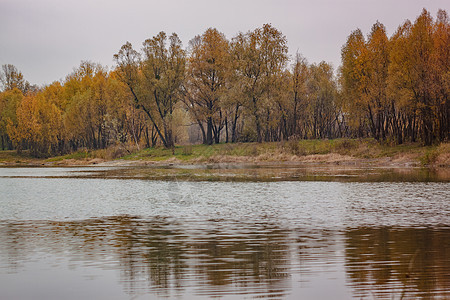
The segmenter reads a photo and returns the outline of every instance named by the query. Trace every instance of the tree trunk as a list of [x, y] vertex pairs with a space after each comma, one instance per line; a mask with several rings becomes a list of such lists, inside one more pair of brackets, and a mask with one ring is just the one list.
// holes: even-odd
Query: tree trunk
[[151, 137], [152, 148], [153, 147], [155, 147], [157, 142], [157, 138], [158, 138], [157, 132], [155, 132], [154, 127], [155, 126], [152, 126]]
[[228, 143], [229, 141], [228, 126], [228, 120], [226, 116], [225, 119], [225, 128], [226, 138], [225, 143]]
[[416, 140], [415, 132], [416, 122], [416, 113], [414, 112], [412, 124], [411, 138], [411, 142], [415, 142]]
[[148, 126], [145, 126], [144, 132], [145, 142], [145, 146], [146, 148], [150, 148], [150, 138], [149, 133]]
[[207, 145], [211, 145], [213, 143], [212, 130], [213, 125], [212, 118], [213, 117], [208, 117], [207, 120], [207, 126], [206, 143]]
[[240, 105], [236, 105], [235, 113], [234, 117], [232, 121], [232, 129], [231, 127], [232, 138], [231, 138], [233, 143], [237, 141], [237, 134], [236, 132], [237, 122], [239, 115], [238, 113]]
[[377, 140], [379, 140], [379, 137], [377, 133], [375, 122], [374, 122], [372, 110], [370, 104], [368, 104], [368, 110], [369, 116], [370, 126], [372, 133], [373, 137]]
[[197, 119], [197, 122], [201, 130], [202, 136], [203, 144], [207, 144], [207, 142], [205, 130], [203, 124], [200, 120]]
[[257, 135], [257, 142], [260, 143], [262, 142], [261, 127], [259, 115], [257, 111], [257, 101], [256, 97], [254, 97], [252, 98], [253, 104], [253, 114], [255, 118], [256, 131]]

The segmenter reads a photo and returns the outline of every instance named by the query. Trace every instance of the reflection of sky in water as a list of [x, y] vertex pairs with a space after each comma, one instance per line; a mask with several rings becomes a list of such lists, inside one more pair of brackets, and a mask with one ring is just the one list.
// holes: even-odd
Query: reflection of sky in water
[[45, 177], [60, 177], [83, 176], [87, 176], [95, 172], [99, 172], [106, 171], [113, 168], [105, 167], [78, 167], [74, 168], [72, 167], [68, 168], [50, 167], [45, 168], [33, 167], [28, 167], [24, 168], [0, 168], [0, 178], [5, 177], [30, 177], [34, 178]]
[[68, 220], [120, 215], [135, 215], [147, 218], [157, 216], [200, 220], [219, 219], [241, 221], [274, 221], [287, 226], [298, 226], [316, 228], [335, 228], [363, 226], [407, 226], [448, 225], [450, 212], [448, 183], [382, 183], [310, 182], [202, 182], [162, 181], [68, 178], [0, 178], [1, 200], [0, 220]]
[[[131, 296], [146, 300], [149, 295], [192, 298], [222, 296], [235, 298], [264, 296], [316, 299], [344, 299], [355, 297], [398, 299], [403, 292], [409, 298], [438, 296], [449, 297], [450, 283], [448, 279], [450, 242], [450, 192], [448, 183], [374, 182], [325, 182], [305, 181], [271, 182], [201, 182], [83, 178], [67, 178], [65, 174], [72, 168], [38, 169], [29, 168], [23, 173], [13, 169], [0, 169], [0, 299], [28, 298], [39, 299], [75, 299], [88, 298], [127, 299]], [[75, 169], [90, 172], [91, 168]], [[53, 178], [35, 178], [48, 175]]]

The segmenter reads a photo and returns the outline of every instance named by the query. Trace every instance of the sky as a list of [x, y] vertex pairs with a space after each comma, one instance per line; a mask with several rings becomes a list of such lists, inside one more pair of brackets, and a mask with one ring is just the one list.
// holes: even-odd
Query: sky
[[399, 25], [407, 19], [414, 21], [424, 8], [430, 11], [434, 19], [439, 7], [450, 13], [450, 1], [446, 0], [285, 0], [188, 0], [157, 0], [0, 0], [0, 65], [13, 64], [22, 72], [26, 80], [33, 84], [43, 85], [58, 80], [62, 80], [84, 60], [100, 63], [111, 68], [114, 67], [113, 56], [127, 40], [132, 43], [135, 49], [140, 49], [144, 40], [152, 37], [162, 30], [168, 33], [177, 32], [185, 47], [193, 37], [203, 33], [208, 27], [215, 27], [230, 39], [240, 32], [247, 32], [268, 23], [280, 30], [288, 40], [289, 52], [292, 57], [298, 50], [310, 63], [329, 62], [336, 68], [340, 65], [340, 50], [351, 31], [360, 28], [366, 36], [377, 19], [386, 26], [389, 35], [393, 34]]

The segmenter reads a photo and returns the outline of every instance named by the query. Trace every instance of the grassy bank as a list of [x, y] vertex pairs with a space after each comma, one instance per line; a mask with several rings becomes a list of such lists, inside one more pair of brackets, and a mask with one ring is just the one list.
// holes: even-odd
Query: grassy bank
[[307, 162], [317, 162], [342, 163], [354, 161], [366, 161], [391, 162], [400, 164], [405, 163], [426, 166], [430, 165], [441, 166], [450, 166], [450, 144], [448, 143], [437, 146], [423, 146], [417, 143], [391, 146], [382, 144], [370, 139], [362, 140], [337, 139], [335, 140], [308, 140], [267, 143], [243, 143], [231, 144], [179, 146], [174, 149], [155, 148], [147, 149], [122, 157], [125, 160], [146, 160], [155, 161], [178, 160], [182, 162], [210, 162], [214, 163], [229, 162], [286, 162], [290, 161]]
[[398, 145], [393, 146], [379, 143], [371, 139], [359, 140], [338, 139], [334, 140], [307, 140], [265, 143], [247, 143], [204, 145], [195, 145], [177, 146], [173, 149], [165, 149], [161, 147], [150, 148], [137, 151], [131, 151], [120, 147], [91, 151], [85, 150], [46, 159], [36, 159], [29, 156], [26, 152], [18, 154], [14, 151], [0, 151], [0, 163], [10, 165], [33, 164], [37, 165], [42, 164], [46, 165], [57, 164], [73, 165], [102, 163], [106, 161], [118, 161], [123, 162], [138, 161], [144, 163], [247, 163], [274, 162], [293, 162], [351, 164], [361, 162], [383, 165], [394, 165], [429, 166], [450, 167], [450, 143], [444, 143], [438, 146], [423, 146], [417, 143]]

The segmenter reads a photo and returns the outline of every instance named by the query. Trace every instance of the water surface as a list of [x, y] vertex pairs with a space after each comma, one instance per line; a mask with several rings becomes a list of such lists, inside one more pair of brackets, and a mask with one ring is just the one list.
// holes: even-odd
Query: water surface
[[[210, 181], [185, 181], [179, 173], [185, 170], [169, 168], [170, 180], [155, 180], [154, 174], [163, 171], [150, 168], [0, 168], [0, 299], [144, 299], [161, 297], [194, 299], [217, 297], [229, 298], [356, 299], [444, 299], [450, 297], [450, 226], [449, 183], [426, 174], [424, 182], [416, 179], [423, 175], [413, 175], [411, 180], [390, 180], [384, 175], [383, 179], [362, 180], [358, 173], [385, 173], [352, 169], [342, 172], [323, 170], [316, 173], [309, 169], [308, 178], [316, 174], [319, 180], [300, 180], [305, 171], [272, 168], [274, 172], [262, 172], [264, 180]], [[250, 174], [261, 168], [225, 169], [210, 168], [214, 174]], [[300, 174], [295, 180], [266, 180], [271, 176], [284, 172]], [[205, 170], [188, 173], [189, 178], [202, 175]]]

